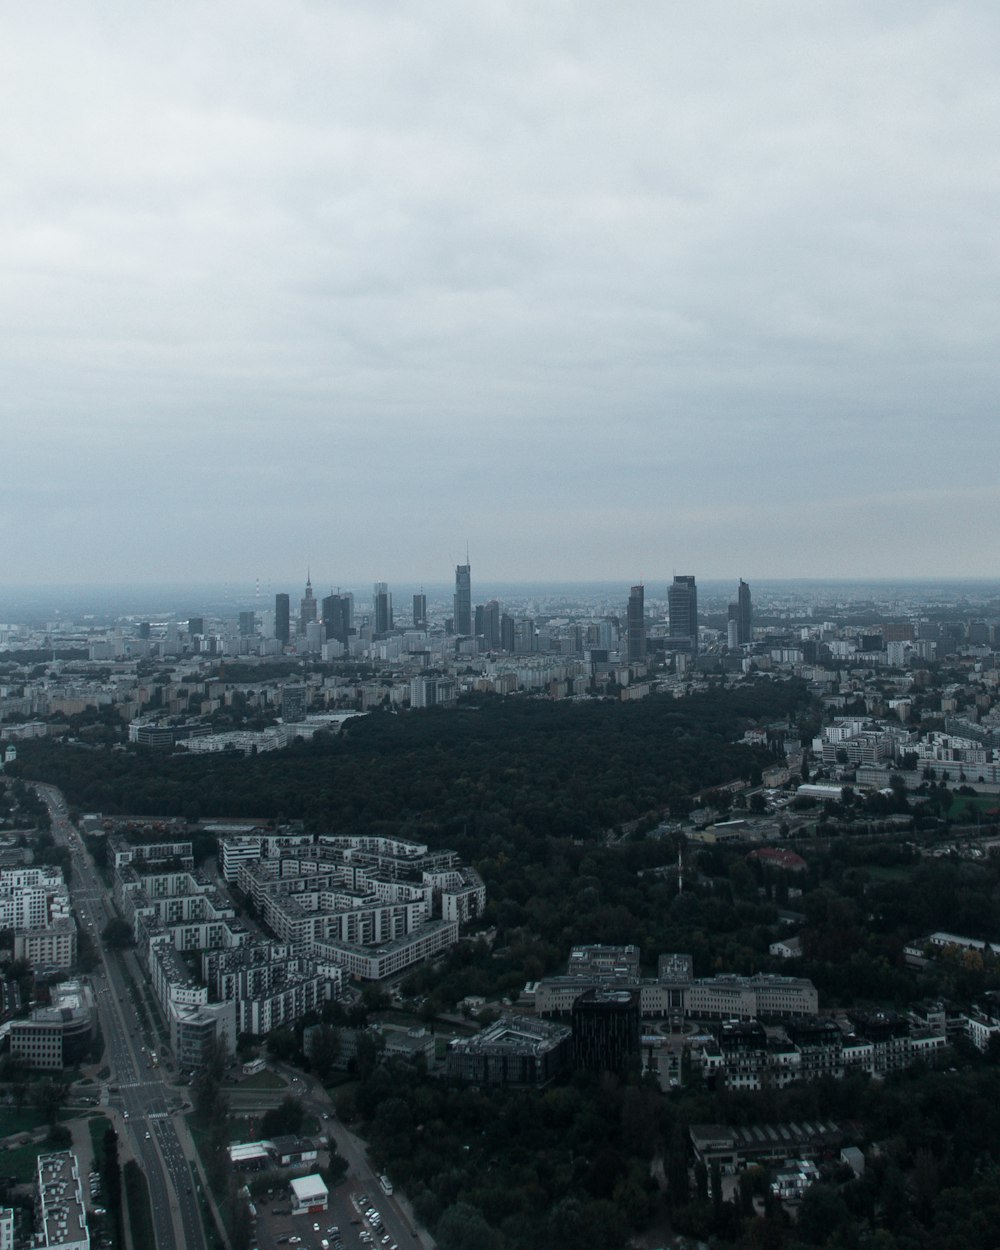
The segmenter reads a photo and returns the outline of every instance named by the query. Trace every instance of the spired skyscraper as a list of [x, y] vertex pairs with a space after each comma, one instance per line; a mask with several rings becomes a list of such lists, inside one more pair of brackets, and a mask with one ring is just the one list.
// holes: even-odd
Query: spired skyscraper
[[752, 640], [752, 603], [749, 585], [741, 579], [739, 583], [737, 600], [730, 603], [728, 609], [728, 646], [733, 647], [748, 645]]
[[473, 618], [471, 584], [471, 564], [456, 566], [455, 590], [454, 599], [454, 629], [456, 634], [462, 636], [473, 636]]
[[304, 634], [309, 623], [317, 620], [317, 613], [318, 605], [314, 595], [311, 580], [311, 574], [307, 572], [307, 581], [304, 594], [300, 602], [300, 608], [299, 633]]
[[644, 606], [644, 584], [639, 584], [631, 586], [627, 609], [627, 659], [629, 663], [637, 663], [645, 658], [646, 648], [646, 640]]
[[694, 575], [675, 575], [668, 591], [669, 637], [678, 640], [686, 638], [690, 640], [690, 651], [693, 656], [698, 652], [697, 591]]
[[427, 630], [427, 598], [425, 593], [421, 592], [413, 595], [413, 627], [417, 630]]

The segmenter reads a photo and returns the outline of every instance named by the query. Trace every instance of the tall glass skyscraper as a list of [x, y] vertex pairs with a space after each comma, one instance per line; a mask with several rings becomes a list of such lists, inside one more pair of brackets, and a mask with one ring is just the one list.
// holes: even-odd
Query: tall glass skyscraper
[[728, 615], [732, 637], [732, 646], [743, 646], [749, 644], [752, 640], [752, 603], [749, 585], [741, 579], [739, 583], [737, 600], [730, 603]]
[[454, 628], [457, 635], [464, 636], [472, 636], [473, 632], [472, 598], [471, 589], [471, 564], [456, 566], [454, 605]]
[[275, 598], [275, 636], [283, 645], [288, 646], [290, 639], [290, 596], [286, 593], [276, 593]]
[[668, 591], [669, 637], [673, 639], [689, 638], [691, 654], [698, 653], [697, 591], [694, 575], [676, 575]]
[[376, 635], [383, 635], [391, 631], [393, 626], [392, 599], [386, 582], [376, 582], [374, 586], [373, 599], [373, 627]]
[[627, 608], [627, 659], [629, 663], [637, 663], [645, 658], [646, 645], [644, 607], [644, 586], [639, 584], [631, 587]]

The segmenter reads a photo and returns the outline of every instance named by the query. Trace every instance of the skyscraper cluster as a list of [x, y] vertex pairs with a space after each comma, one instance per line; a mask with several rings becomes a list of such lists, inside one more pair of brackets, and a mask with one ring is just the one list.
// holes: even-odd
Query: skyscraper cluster
[[[618, 650], [630, 666], [645, 661], [651, 651], [699, 655], [698, 589], [694, 574], [675, 575], [667, 589], [667, 619], [665, 631], [654, 623], [652, 636], [648, 636], [644, 584], [640, 582], [630, 587], [624, 622], [612, 617], [588, 626], [574, 626], [576, 638], [558, 636], [551, 649], [567, 654], [582, 654], [586, 651], [606, 652], [604, 663]], [[371, 616], [363, 616], [355, 629], [353, 594], [338, 591], [317, 601], [308, 575], [295, 629], [305, 652], [326, 652], [326, 642], [340, 644], [333, 657], [353, 649], [351, 636], [357, 634], [360, 642], [381, 640], [400, 633], [394, 617], [392, 593], [384, 580], [373, 583]], [[502, 652], [527, 655], [538, 649], [539, 630], [533, 620], [509, 615], [496, 598], [480, 604], [473, 604], [470, 562], [456, 565], [452, 616], [444, 621], [445, 633], [453, 637], [458, 652]], [[740, 579], [735, 599], [728, 605], [727, 642], [732, 651], [752, 643], [752, 604], [749, 584]], [[283, 648], [293, 641], [289, 594], [277, 593], [274, 608], [274, 638]], [[429, 628], [427, 596], [422, 591], [412, 596], [412, 629], [423, 632]], [[543, 648], [548, 649], [548, 634], [544, 629]]]

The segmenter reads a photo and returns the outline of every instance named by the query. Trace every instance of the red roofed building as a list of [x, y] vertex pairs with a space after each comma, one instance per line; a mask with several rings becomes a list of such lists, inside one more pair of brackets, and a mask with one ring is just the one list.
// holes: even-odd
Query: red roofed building
[[749, 860], [755, 860], [765, 865], [791, 872], [802, 872], [807, 870], [808, 865], [802, 857], [790, 850], [778, 848], [762, 848], [751, 852], [745, 857]]

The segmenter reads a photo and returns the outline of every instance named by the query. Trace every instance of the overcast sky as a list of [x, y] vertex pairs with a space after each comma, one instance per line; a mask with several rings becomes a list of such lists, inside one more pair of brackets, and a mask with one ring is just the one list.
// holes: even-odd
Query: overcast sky
[[322, 3], [73, 3], [7, 6], [0, 48], [0, 462], [1, 582], [301, 579], [308, 563], [316, 583], [447, 579], [469, 543], [474, 579], [667, 579], [676, 571], [711, 577], [994, 575], [998, 572], [1000, 336], [1000, 5], [993, 3], [674, 2]]

